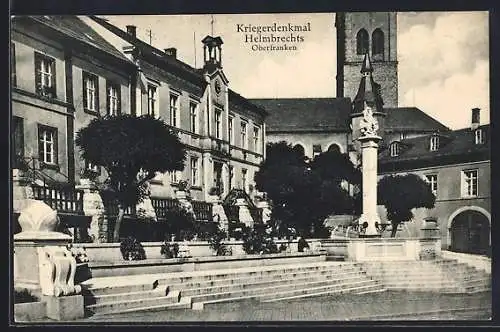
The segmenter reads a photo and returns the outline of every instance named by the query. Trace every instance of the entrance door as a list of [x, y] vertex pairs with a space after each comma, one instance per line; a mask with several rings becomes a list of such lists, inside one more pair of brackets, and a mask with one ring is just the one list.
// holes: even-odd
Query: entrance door
[[488, 252], [489, 248], [489, 243], [490, 225], [487, 217], [478, 211], [468, 210], [470, 211], [465, 211], [457, 215], [453, 220], [451, 227], [451, 251], [480, 254], [484, 254]]

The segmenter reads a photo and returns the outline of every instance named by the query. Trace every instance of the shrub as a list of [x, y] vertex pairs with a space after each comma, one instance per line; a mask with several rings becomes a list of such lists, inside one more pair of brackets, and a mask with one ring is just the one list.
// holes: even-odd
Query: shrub
[[167, 227], [167, 232], [175, 236], [179, 240], [192, 240], [197, 230], [196, 221], [192, 213], [181, 206], [177, 206], [166, 211], [165, 216]]
[[179, 245], [176, 243], [171, 244], [165, 241], [164, 241], [161, 246], [161, 254], [166, 258], [176, 258], [178, 257], [179, 249]]
[[300, 237], [298, 241], [298, 252], [304, 252], [305, 247], [306, 248], [309, 249], [309, 245], [306, 240], [302, 237]]
[[209, 247], [215, 252], [217, 256], [223, 256], [227, 255], [231, 252], [223, 242], [227, 237], [227, 234], [223, 229], [217, 228], [214, 233], [212, 233], [208, 240], [209, 244]]
[[38, 300], [38, 298], [34, 296], [26, 289], [21, 289], [23, 290], [15, 290], [14, 295], [14, 303], [22, 303], [37, 302]]
[[120, 245], [120, 249], [123, 259], [128, 260], [141, 260], [146, 259], [145, 251], [142, 245], [136, 238], [130, 236], [121, 241]]
[[263, 228], [253, 229], [253, 230], [247, 227], [243, 228], [243, 250], [248, 254], [258, 254], [256, 253], [264, 254], [277, 253], [278, 249], [272, 237], [267, 234]]
[[278, 250], [281, 254], [281, 252], [286, 252], [288, 248], [289, 247], [285, 244], [283, 243], [279, 246]]

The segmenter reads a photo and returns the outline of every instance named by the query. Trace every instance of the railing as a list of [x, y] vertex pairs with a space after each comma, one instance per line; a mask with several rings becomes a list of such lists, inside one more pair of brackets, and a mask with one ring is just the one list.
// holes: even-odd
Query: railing
[[84, 214], [83, 207], [83, 191], [81, 190], [70, 188], [57, 188], [45, 186], [32, 185], [34, 199], [43, 201], [53, 209], [59, 212], [63, 213], [83, 215]]
[[171, 210], [177, 207], [178, 207], [179, 203], [176, 199], [166, 198], [151, 198], [151, 202], [156, 214], [157, 218], [161, 219], [165, 218], [167, 210]]
[[[115, 200], [109, 197], [105, 194], [100, 193], [102, 194], [101, 195], [106, 215], [114, 217], [117, 216], [119, 211], [118, 204]], [[132, 206], [125, 209], [124, 217], [125, 216], [135, 216], [136, 214], [136, 206]]]
[[210, 203], [199, 201], [192, 201], [191, 203], [197, 220], [201, 220], [212, 221], [212, 204]]

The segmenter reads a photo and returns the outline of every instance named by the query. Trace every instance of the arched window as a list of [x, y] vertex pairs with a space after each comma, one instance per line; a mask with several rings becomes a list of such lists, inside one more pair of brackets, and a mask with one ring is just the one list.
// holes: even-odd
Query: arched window
[[358, 31], [356, 39], [357, 39], [357, 54], [364, 54], [368, 51], [369, 43], [369, 37], [368, 32], [364, 29], [362, 29]]
[[293, 148], [294, 150], [298, 152], [302, 155], [304, 156], [305, 155], [305, 151], [304, 147], [300, 144], [296, 144]]
[[379, 28], [375, 29], [372, 35], [372, 54], [373, 56], [378, 55], [383, 55], [384, 53], [384, 33]]
[[328, 152], [334, 152], [341, 153], [341, 151], [339, 145], [338, 145], [334, 143], [335, 144], [331, 144], [328, 148]]

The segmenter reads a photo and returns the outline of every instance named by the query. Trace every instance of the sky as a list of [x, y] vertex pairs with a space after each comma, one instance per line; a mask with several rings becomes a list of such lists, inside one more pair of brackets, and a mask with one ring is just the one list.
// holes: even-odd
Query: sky
[[[175, 47], [179, 59], [193, 66], [202, 67], [203, 58], [202, 39], [207, 35], [220, 36], [224, 43], [222, 49], [222, 64], [231, 88], [247, 98], [335, 97], [336, 49], [335, 13], [294, 14], [174, 15], [148, 16], [106, 16], [109, 22], [124, 30], [126, 25], [136, 25], [138, 37], [149, 43], [151, 30], [151, 44], [160, 49]], [[489, 123], [489, 33], [487, 12], [398, 12], [397, 29], [399, 106], [415, 106], [454, 130], [470, 126], [471, 108], [481, 107], [481, 124]], [[244, 32], [245, 27], [274, 24], [280, 25], [306, 25], [310, 23], [308, 31], [296, 32], [276, 32], [274, 35], [302, 37], [303, 41], [285, 42], [289, 46], [295, 46], [296, 50], [266, 51], [252, 50], [254, 43], [245, 41], [249, 33]], [[120, 50], [122, 42], [111, 35], [107, 35]], [[262, 42], [256, 45], [270, 45]]]

